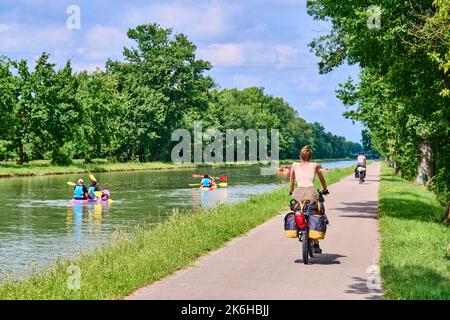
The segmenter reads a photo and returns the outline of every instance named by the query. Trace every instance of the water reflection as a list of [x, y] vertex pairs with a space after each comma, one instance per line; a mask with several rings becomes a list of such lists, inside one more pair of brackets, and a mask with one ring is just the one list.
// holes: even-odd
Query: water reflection
[[103, 219], [107, 219], [109, 215], [110, 208], [112, 204], [108, 202], [102, 203], [78, 204], [72, 204], [67, 207], [67, 211], [66, 222], [68, 234], [72, 234], [72, 240], [76, 242], [81, 241], [83, 236], [84, 231], [83, 224], [85, 224], [88, 226], [86, 231], [90, 234], [102, 234], [102, 229], [101, 227]]
[[202, 190], [199, 188], [193, 188], [192, 191], [192, 211], [196, 211], [200, 209], [207, 209], [218, 205], [223, 203], [227, 203], [228, 197], [228, 188], [219, 188], [215, 190]]

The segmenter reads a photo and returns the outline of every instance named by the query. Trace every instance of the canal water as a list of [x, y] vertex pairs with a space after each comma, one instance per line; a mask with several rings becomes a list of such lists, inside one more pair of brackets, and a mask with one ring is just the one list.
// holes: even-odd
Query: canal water
[[[109, 205], [92, 204], [86, 205], [73, 205], [69, 203], [73, 188], [67, 185], [68, 180], [74, 182], [79, 178], [84, 178], [87, 183], [89, 179], [87, 174], [20, 178], [0, 179], [0, 281], [6, 277], [18, 278], [47, 267], [58, 258], [71, 258], [79, 252], [94, 248], [111, 237], [112, 233], [119, 228], [141, 224], [154, 224], [163, 221], [176, 210], [189, 212], [201, 208], [209, 208], [221, 203], [234, 203], [244, 200], [253, 195], [261, 194], [275, 189], [288, 182], [288, 177], [279, 175], [263, 176], [259, 166], [244, 166], [210, 169], [126, 172], [94, 174], [104, 189], [110, 189], [114, 202]], [[199, 174], [208, 173], [213, 176], [228, 176], [228, 188], [219, 188], [213, 191], [202, 191], [189, 185], [200, 181], [191, 176], [195, 173]], [[355, 161], [323, 162], [322, 167], [333, 168], [351, 166]]]

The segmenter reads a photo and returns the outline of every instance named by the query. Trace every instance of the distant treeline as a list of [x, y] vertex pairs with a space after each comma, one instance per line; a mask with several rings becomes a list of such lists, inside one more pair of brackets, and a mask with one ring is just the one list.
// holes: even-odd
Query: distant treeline
[[15, 160], [20, 163], [38, 159], [49, 159], [55, 164], [68, 164], [74, 159], [84, 159], [88, 162], [95, 158], [105, 158], [117, 161], [168, 161], [175, 142], [171, 142], [171, 132], [179, 127], [192, 130], [194, 121], [201, 120], [204, 128], [217, 128], [223, 132], [227, 129], [280, 129], [280, 158], [298, 158], [298, 149], [307, 144], [313, 148], [315, 158], [343, 158], [361, 151], [360, 145], [326, 132], [319, 123], [307, 124], [285, 100], [265, 94], [263, 88], [229, 89], [219, 90], [213, 79], [204, 73], [212, 68], [209, 62], [196, 59], [196, 46], [182, 34], [173, 35], [171, 29], [164, 29], [155, 24], [148, 24], [129, 30], [128, 36], [136, 42], [136, 47], [123, 49], [123, 61], [107, 61], [104, 71], [73, 73], [70, 60], [63, 68], [58, 69], [49, 60], [49, 54], [43, 53], [37, 60], [33, 71], [24, 60], [16, 61], [4, 57], [0, 59], [0, 160]]

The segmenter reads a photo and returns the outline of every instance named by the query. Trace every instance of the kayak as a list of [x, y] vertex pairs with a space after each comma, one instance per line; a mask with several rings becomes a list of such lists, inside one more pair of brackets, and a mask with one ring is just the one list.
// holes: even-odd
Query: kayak
[[277, 168], [277, 172], [282, 173], [288, 173], [290, 170], [291, 169], [281, 168]]
[[217, 184], [211, 187], [201, 187], [199, 188], [203, 191], [210, 191], [214, 190], [218, 188]]
[[71, 199], [70, 202], [72, 204], [84, 204], [99, 203], [103, 203], [105, 204], [110, 202], [110, 199], [87, 199], [83, 200], [75, 199]]
[[104, 204], [112, 202], [111, 198], [110, 200], [109, 198], [110, 194], [109, 190], [106, 190], [106, 189], [102, 191], [105, 196], [106, 194], [106, 197], [91, 199], [85, 199], [81, 200], [75, 199], [71, 199], [70, 202], [72, 204], [85, 204], [98, 203], [102, 203]]

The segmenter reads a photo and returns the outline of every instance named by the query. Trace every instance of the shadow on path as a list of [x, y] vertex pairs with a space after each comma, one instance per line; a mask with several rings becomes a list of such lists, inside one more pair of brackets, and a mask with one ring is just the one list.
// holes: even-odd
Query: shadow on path
[[349, 213], [345, 214], [339, 215], [339, 217], [360, 218], [378, 219], [377, 212], [378, 201], [367, 201], [365, 202], [357, 202], [351, 203], [345, 202], [343, 203], [344, 207], [334, 209], [336, 210], [340, 210], [343, 212]]
[[345, 292], [348, 293], [355, 294], [359, 294], [370, 295], [366, 297], [366, 299], [371, 300], [377, 300], [381, 299], [381, 296], [383, 293], [381, 289], [369, 289], [367, 285], [367, 279], [366, 279], [359, 277], [352, 277], [353, 281], [354, 281]]
[[[324, 254], [319, 254], [314, 256], [314, 258], [310, 258], [310, 263], [313, 264], [328, 265], [332, 265], [341, 264], [341, 263], [338, 259], [346, 257], [347, 256], [336, 254], [332, 254], [322, 253]], [[294, 263], [303, 263], [303, 259], [298, 259], [294, 261], [296, 262]]]

